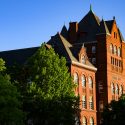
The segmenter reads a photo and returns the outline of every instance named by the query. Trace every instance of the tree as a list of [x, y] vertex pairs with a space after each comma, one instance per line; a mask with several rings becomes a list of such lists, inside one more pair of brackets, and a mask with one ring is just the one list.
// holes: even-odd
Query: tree
[[103, 118], [103, 122], [102, 125], [119, 125], [117, 124], [121, 125], [125, 125], [125, 95], [122, 95], [118, 101], [113, 100], [111, 103], [106, 106], [103, 113], [102, 114]]
[[38, 51], [30, 58], [26, 66], [25, 67], [27, 68], [29, 72], [26, 78], [27, 80], [27, 92], [25, 98], [24, 105], [24, 109], [29, 113], [28, 118], [34, 125], [58, 125], [62, 124], [67, 125], [71, 124], [70, 125], [74, 124], [75, 114], [78, 107], [78, 102], [77, 98], [74, 93], [74, 85], [72, 81], [72, 79], [69, 73], [68, 74], [68, 69], [66, 66], [66, 61], [64, 57], [59, 58], [59, 55], [56, 54], [52, 48], [48, 49], [43, 44]]
[[24, 114], [21, 110], [21, 102], [19, 101], [20, 95], [15, 86], [10, 82], [10, 78], [9, 75], [5, 74], [5, 71], [4, 70], [6, 69], [4, 65], [5, 63], [1, 58], [0, 60], [0, 125], [23, 125], [23, 122]]

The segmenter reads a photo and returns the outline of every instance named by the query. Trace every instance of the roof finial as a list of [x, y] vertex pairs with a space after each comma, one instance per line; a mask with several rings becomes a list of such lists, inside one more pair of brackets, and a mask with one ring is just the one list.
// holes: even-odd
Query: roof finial
[[92, 5], [90, 3], [90, 11], [92, 11]]
[[115, 16], [113, 16], [113, 20], [115, 20]]

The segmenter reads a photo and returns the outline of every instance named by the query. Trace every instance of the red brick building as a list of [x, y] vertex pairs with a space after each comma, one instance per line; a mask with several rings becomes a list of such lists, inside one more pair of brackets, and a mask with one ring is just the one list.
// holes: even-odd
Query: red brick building
[[[117, 100], [124, 93], [125, 87], [125, 43], [122, 35], [118, 27], [114, 16], [113, 20], [104, 21], [104, 19], [100, 20], [94, 13], [91, 9], [83, 18], [80, 22], [70, 22], [68, 30], [65, 26], [62, 29], [61, 33], [57, 33], [56, 35], [51, 37], [47, 44], [51, 45], [60, 56], [64, 56], [67, 61], [67, 66], [69, 67], [69, 71], [74, 78], [74, 82], [77, 86], [75, 90], [76, 94], [80, 96], [80, 110], [81, 108], [80, 119], [82, 125], [96, 125], [96, 124], [100, 125], [101, 121], [101, 113], [103, 110], [104, 106], [108, 104], [112, 100]], [[12, 65], [16, 60], [20, 63], [25, 60], [32, 55], [37, 51], [38, 47], [34, 47], [36, 48], [31, 48], [11, 51], [7, 52], [1, 52], [0, 55], [8, 64], [8, 65]], [[6, 58], [11, 57], [9, 64]], [[25, 58], [24, 60], [23, 53], [25, 53]]]
[[[103, 110], [104, 106], [111, 102], [111, 100], [118, 100], [119, 97], [123, 94], [125, 86], [125, 57], [125, 43], [122, 35], [119, 28], [118, 27], [114, 16], [112, 20], [104, 21], [104, 19], [100, 20], [94, 13], [90, 8], [90, 10], [80, 22], [70, 22], [68, 31], [67, 29], [66, 31], [66, 27], [64, 26], [61, 33], [71, 44], [74, 48], [74, 52], [79, 55], [79, 53], [76, 48], [76, 46], [82, 46], [84, 42], [84, 44], [88, 58], [89, 61], [96, 67], [97, 67], [96, 78], [96, 100], [97, 118], [97, 124], [101, 124], [101, 113]], [[79, 82], [79, 86], [82, 90], [82, 86], [80, 86], [80, 80]], [[82, 70], [83, 69], [79, 67], [78, 71]], [[84, 69], [83, 70], [83, 71], [88, 73], [89, 72]], [[73, 73], [71, 69], [71, 74], [75, 73], [74, 72]], [[89, 88], [87, 88], [87, 91], [89, 91]], [[82, 97], [82, 93], [80, 93], [81, 95]]]

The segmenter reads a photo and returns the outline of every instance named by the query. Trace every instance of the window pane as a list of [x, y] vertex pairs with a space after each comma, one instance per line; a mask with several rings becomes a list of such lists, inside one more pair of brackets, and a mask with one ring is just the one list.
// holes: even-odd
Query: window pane
[[92, 53], [96, 53], [96, 46], [92, 46]]
[[86, 108], [86, 96], [82, 96], [82, 108]]
[[86, 117], [83, 117], [83, 124], [81, 125], [87, 125], [87, 121]]
[[123, 87], [124, 86], [120, 85], [119, 92], [119, 94], [123, 94]]
[[111, 90], [112, 94], [115, 94], [115, 88], [113, 83], [111, 83]]
[[114, 45], [110, 44], [110, 53], [114, 54], [113, 53], [113, 46]]
[[91, 116], [90, 119], [90, 125], [94, 125], [94, 120]]
[[77, 83], [78, 85], [78, 74], [76, 73], [74, 73], [74, 83]]
[[116, 83], [115, 89], [115, 93], [118, 94], [119, 94], [119, 89], [117, 84]]
[[89, 105], [90, 109], [93, 109], [94, 108], [93, 103], [93, 98], [94, 97], [90, 96], [89, 101]]
[[121, 50], [119, 46], [118, 51], [118, 55], [120, 58], [121, 54]]
[[114, 46], [114, 53], [116, 56], [117, 52], [117, 48], [118, 47]]
[[92, 58], [92, 63], [95, 64], [96, 64], [96, 58]]
[[85, 64], [85, 56], [82, 56], [81, 59], [81, 63]]
[[82, 82], [82, 86], [85, 87], [86, 87], [86, 79], [84, 75], [83, 74], [81, 78]]
[[88, 77], [88, 80], [89, 88], [93, 88], [93, 82], [91, 77]]

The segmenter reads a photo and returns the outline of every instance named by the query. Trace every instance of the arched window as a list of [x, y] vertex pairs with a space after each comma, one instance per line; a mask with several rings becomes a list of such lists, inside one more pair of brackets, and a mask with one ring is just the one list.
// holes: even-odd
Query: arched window
[[87, 121], [86, 117], [83, 117], [82, 124], [83, 125], [87, 125]]
[[113, 54], [113, 46], [114, 45], [110, 44], [110, 53]]
[[82, 87], [86, 87], [86, 80], [85, 75], [82, 75], [81, 79], [82, 83]]
[[84, 64], [85, 64], [85, 56], [82, 56], [81, 59], [81, 63]]
[[115, 86], [115, 93], [118, 94], [119, 94], [119, 90], [118, 85], [117, 83]]
[[114, 53], [116, 56], [117, 52], [117, 48], [118, 47], [114, 46]]
[[84, 96], [86, 95], [82, 96], [82, 108], [86, 108], [86, 96]]
[[88, 79], [89, 88], [92, 89], [93, 88], [93, 84], [92, 77], [89, 76]]
[[124, 86], [120, 85], [119, 90], [119, 94], [121, 94], [122, 96], [123, 92], [123, 87]]
[[115, 90], [114, 83], [111, 83], [111, 90], [112, 94], [115, 94]]
[[93, 103], [93, 97], [91, 95], [89, 98], [89, 108], [92, 109], [94, 108]]
[[117, 51], [119, 58], [121, 55], [121, 48], [119, 46], [118, 51], [118, 53]]
[[94, 120], [91, 116], [90, 119], [90, 125], [94, 125]]
[[79, 79], [78, 78], [78, 74], [76, 73], [74, 73], [74, 83], [78, 84]]
[[115, 93], [118, 94], [119, 94], [119, 89], [118, 84], [116, 84], [115, 89]]

